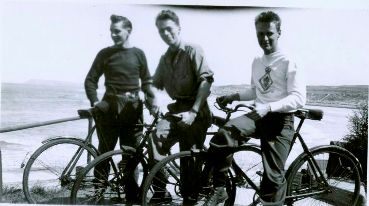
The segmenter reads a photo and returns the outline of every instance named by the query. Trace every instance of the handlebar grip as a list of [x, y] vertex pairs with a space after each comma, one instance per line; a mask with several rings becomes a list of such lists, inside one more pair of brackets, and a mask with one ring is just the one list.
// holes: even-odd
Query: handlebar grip
[[220, 97], [216, 98], [216, 102], [220, 108], [225, 109], [226, 109], [226, 105], [225, 105], [220, 102], [220, 98], [218, 98]]

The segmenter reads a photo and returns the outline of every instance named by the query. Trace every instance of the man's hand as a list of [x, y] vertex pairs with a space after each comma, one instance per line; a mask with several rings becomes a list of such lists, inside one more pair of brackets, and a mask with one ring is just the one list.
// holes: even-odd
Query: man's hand
[[157, 115], [160, 113], [160, 108], [159, 107], [155, 105], [151, 105], [149, 109], [150, 114], [155, 117]]
[[108, 102], [107, 102], [104, 100], [100, 101], [97, 101], [93, 103], [93, 107], [96, 108], [101, 111], [105, 113], [109, 110], [109, 106]]
[[233, 94], [231, 95], [227, 95], [218, 97], [217, 100], [217, 101], [220, 105], [220, 106], [224, 107], [228, 104], [231, 104], [233, 101], [238, 100], [239, 100], [239, 95], [237, 94]]
[[95, 101], [92, 105], [94, 108], [99, 102], [99, 101]]
[[260, 119], [264, 117], [267, 113], [271, 111], [271, 108], [269, 104], [263, 104], [261, 105], [257, 105], [251, 112], [247, 113], [247, 115], [246, 116], [255, 121]]
[[178, 126], [179, 125], [182, 127], [188, 127], [192, 125], [197, 115], [197, 113], [191, 110], [192, 111], [183, 112], [178, 114], [182, 116], [182, 120], [178, 122]]

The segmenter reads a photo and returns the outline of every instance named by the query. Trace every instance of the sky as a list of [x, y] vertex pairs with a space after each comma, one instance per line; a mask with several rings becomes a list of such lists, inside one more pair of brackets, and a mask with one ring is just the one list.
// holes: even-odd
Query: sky
[[284, 6], [266, 3], [255, 7], [248, 6], [257, 4], [243, 4], [237, 7], [230, 1], [214, 1], [213, 5], [224, 5], [216, 7], [190, 7], [181, 5], [171, 6], [160, 4], [135, 4], [119, 1], [53, 1], [30, 0], [26, 1], [1, 1], [0, 48], [0, 68], [1, 82], [23, 83], [34, 79], [82, 83], [98, 51], [113, 44], [109, 30], [111, 14], [124, 15], [133, 22], [133, 31], [130, 37], [131, 44], [143, 50], [146, 55], [150, 71], [154, 73], [160, 57], [168, 47], [161, 39], [154, 24], [156, 15], [163, 9], [171, 9], [177, 13], [181, 22], [181, 35], [183, 40], [200, 45], [204, 50], [206, 58], [215, 75], [215, 85], [250, 84], [251, 64], [254, 57], [262, 54], [255, 35], [254, 18], [261, 11], [272, 10], [278, 13], [282, 20], [282, 33], [279, 44], [283, 51], [296, 60], [298, 67], [305, 72], [307, 85], [368, 85], [369, 67], [368, 45], [369, 28], [367, 24], [369, 17], [369, 4], [339, 4], [335, 6], [312, 4], [307, 6], [295, 4]]

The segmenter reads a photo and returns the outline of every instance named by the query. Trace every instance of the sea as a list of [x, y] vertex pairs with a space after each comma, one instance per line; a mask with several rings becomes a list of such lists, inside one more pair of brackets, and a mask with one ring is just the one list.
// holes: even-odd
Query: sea
[[[33, 123], [42, 123], [47, 121], [63, 119], [78, 116], [77, 109], [87, 109], [90, 105], [86, 97], [83, 84], [28, 84], [2, 83], [1, 88], [1, 128], [21, 126]], [[21, 166], [34, 151], [42, 145], [42, 141], [48, 138], [58, 136], [67, 136], [85, 138], [89, 122], [85, 119], [51, 125], [3, 133], [0, 133], [0, 142], [2, 173], [2, 177], [4, 184], [9, 184], [20, 185], [23, 173]], [[331, 141], [340, 141], [349, 132], [348, 127], [348, 116], [352, 114], [353, 110], [345, 108], [324, 107], [310, 106], [306, 107], [320, 109], [324, 111], [324, 118], [320, 121], [316, 121], [306, 120], [301, 133], [309, 147], [325, 144], [330, 144]], [[287, 163], [287, 167], [297, 155], [301, 153], [301, 146], [297, 142], [295, 147], [291, 152]], [[216, 115], [224, 116], [224, 114], [213, 106], [216, 97], [212, 95], [207, 99], [212, 111]], [[164, 110], [166, 105], [171, 102], [170, 98], [161, 93], [159, 96], [161, 109]], [[145, 109], [144, 116], [145, 121], [149, 123], [152, 119]], [[98, 144], [95, 136], [92, 143]], [[214, 125], [210, 130], [216, 131], [217, 129]], [[99, 90], [99, 96], [102, 97], [103, 91]], [[258, 139], [253, 141], [258, 144]]]

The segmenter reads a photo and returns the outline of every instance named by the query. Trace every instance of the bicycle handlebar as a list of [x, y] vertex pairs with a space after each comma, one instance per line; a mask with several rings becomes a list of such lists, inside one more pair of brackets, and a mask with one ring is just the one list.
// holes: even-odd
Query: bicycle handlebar
[[217, 109], [222, 111], [226, 113], [226, 114], [230, 114], [238, 111], [245, 111], [240, 108], [246, 108], [250, 110], [253, 110], [254, 108], [254, 106], [252, 105], [239, 104], [234, 107], [235, 108], [227, 107], [227, 105], [223, 105], [218, 98], [217, 98], [214, 104], [214, 105]]

